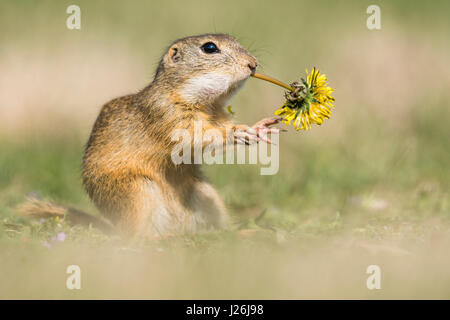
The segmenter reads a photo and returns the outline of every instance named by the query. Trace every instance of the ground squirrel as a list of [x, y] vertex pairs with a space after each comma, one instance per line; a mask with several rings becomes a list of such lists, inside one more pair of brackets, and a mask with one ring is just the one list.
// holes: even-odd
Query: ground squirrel
[[[153, 80], [149, 85], [137, 93], [114, 99], [104, 105], [95, 123], [84, 153], [82, 169], [83, 182], [89, 196], [105, 217], [124, 233], [144, 235], [153, 237], [196, 232], [223, 227], [227, 220], [224, 204], [215, 190], [206, 180], [197, 164], [174, 164], [171, 159], [171, 152], [175, 143], [171, 138], [171, 133], [178, 128], [193, 130], [193, 121], [202, 121], [202, 131], [212, 128], [219, 130], [228, 143], [246, 143], [266, 140], [263, 133], [279, 131], [269, 127], [280, 119], [270, 118], [262, 120], [252, 127], [233, 124], [224, 109], [226, 103], [242, 86], [255, 70], [258, 64], [256, 58], [247, 51], [231, 36], [224, 34], [206, 34], [182, 38], [172, 43], [160, 61]], [[21, 211], [29, 215], [42, 216], [52, 211], [49, 204], [44, 205], [36, 200]], [[77, 213], [74, 209], [70, 211], [59, 208], [59, 213]]]

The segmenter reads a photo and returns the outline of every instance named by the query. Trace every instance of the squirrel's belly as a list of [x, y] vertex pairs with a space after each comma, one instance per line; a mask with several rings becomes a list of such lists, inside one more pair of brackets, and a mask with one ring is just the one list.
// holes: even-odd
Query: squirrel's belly
[[[181, 199], [177, 194], [172, 193], [166, 188], [162, 189], [154, 182], [148, 180], [146, 187], [147, 193], [145, 209], [142, 214], [147, 215], [149, 224], [145, 230], [152, 236], [165, 236], [169, 235], [194, 233], [222, 228], [226, 222], [226, 215], [225, 208], [220, 198], [217, 193], [210, 184], [202, 181], [196, 182], [190, 191], [184, 194], [185, 199]], [[162, 190], [166, 191], [163, 194]]]

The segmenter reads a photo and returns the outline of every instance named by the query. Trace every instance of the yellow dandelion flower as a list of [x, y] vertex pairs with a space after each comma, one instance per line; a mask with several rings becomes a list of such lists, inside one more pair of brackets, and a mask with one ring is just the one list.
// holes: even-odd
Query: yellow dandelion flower
[[314, 67], [310, 74], [306, 69], [307, 79], [302, 79], [302, 83], [294, 82], [289, 86], [271, 77], [257, 73], [253, 74], [254, 77], [274, 83], [283, 87], [289, 90], [285, 95], [286, 101], [284, 105], [279, 109], [275, 111], [275, 115], [282, 117], [282, 121], [287, 125], [293, 125], [298, 130], [309, 130], [312, 124], [321, 125], [325, 119], [329, 119], [331, 115], [331, 109], [335, 107], [334, 104], [335, 99], [331, 95], [334, 90], [328, 86], [326, 74], [320, 74], [320, 71]]
[[283, 117], [283, 122], [287, 125], [292, 124], [298, 130], [309, 130], [312, 124], [321, 125], [324, 119], [329, 119], [331, 115], [331, 108], [334, 108], [334, 103], [335, 99], [331, 96], [333, 89], [328, 86], [326, 74], [320, 74], [320, 71], [314, 67], [311, 73], [307, 74], [306, 80], [302, 79], [303, 85], [296, 83], [290, 84], [294, 90], [286, 93], [286, 103], [279, 109], [274, 114]]

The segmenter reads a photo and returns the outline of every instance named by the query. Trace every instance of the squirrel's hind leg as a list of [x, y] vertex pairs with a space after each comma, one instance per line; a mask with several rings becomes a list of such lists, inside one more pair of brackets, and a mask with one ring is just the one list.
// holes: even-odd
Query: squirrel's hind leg
[[224, 204], [214, 188], [208, 183], [204, 181], [197, 182], [192, 186], [192, 190], [189, 194], [189, 199], [182, 200], [176, 192], [170, 192], [167, 188], [163, 190], [156, 182], [149, 180], [144, 180], [140, 191], [136, 190], [139, 195], [134, 197], [133, 203], [128, 206], [129, 212], [123, 215], [118, 224], [120, 229], [125, 230], [131, 230], [133, 234], [144, 236], [153, 239], [160, 239], [170, 236], [195, 233], [220, 229], [226, 226], [228, 221]]
[[214, 188], [208, 183], [204, 181], [196, 182], [193, 189], [191, 203], [192, 209], [194, 216], [194, 228], [193, 232], [198, 232], [223, 228], [228, 224], [228, 218], [225, 207], [222, 200]]

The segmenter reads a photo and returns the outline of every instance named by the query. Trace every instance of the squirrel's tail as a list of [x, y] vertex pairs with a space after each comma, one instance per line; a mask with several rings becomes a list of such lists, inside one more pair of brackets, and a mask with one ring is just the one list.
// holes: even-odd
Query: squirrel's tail
[[17, 207], [16, 213], [21, 216], [31, 218], [44, 218], [59, 217], [63, 218], [71, 224], [76, 225], [91, 226], [99, 229], [108, 234], [113, 233], [114, 229], [110, 224], [101, 218], [96, 217], [79, 210], [54, 204], [40, 199], [34, 196], [28, 196], [26, 201]]

